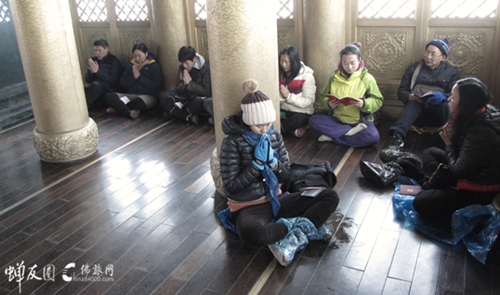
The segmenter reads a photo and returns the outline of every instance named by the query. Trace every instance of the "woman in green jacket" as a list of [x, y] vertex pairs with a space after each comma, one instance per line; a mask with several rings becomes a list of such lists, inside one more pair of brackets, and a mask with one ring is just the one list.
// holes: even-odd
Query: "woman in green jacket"
[[361, 43], [354, 43], [346, 46], [340, 53], [341, 62], [339, 62], [338, 68], [320, 93], [320, 100], [322, 108], [328, 111], [332, 111], [332, 115], [322, 115], [318, 114], [311, 117], [309, 121], [310, 127], [322, 134], [318, 140], [321, 141], [332, 141], [338, 144], [355, 147], [362, 147], [372, 145], [378, 142], [380, 137], [377, 129], [373, 123], [374, 119], [373, 114], [383, 105], [383, 98], [380, 92], [375, 79], [367, 70], [364, 66], [364, 62], [361, 58], [361, 54], [359, 48]]

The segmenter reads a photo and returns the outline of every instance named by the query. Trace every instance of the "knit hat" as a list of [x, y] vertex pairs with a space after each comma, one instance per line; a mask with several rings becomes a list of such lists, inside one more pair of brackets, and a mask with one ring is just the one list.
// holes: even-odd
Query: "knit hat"
[[433, 45], [439, 48], [439, 49], [443, 55], [448, 56], [450, 49], [447, 38], [442, 38], [444, 39], [435, 39], [430, 42], [426, 45], [426, 49], [431, 45]]
[[250, 126], [255, 125], [259, 125], [271, 123], [276, 120], [276, 114], [273, 103], [270, 98], [263, 93], [261, 91], [257, 90], [259, 85], [257, 81], [253, 79], [248, 79], [243, 83], [242, 88], [246, 94], [242, 100], [241, 107], [243, 114], [242, 118], [244, 123]]

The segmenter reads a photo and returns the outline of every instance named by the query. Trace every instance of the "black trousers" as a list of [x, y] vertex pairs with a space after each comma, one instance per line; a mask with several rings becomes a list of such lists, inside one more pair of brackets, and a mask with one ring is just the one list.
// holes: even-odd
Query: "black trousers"
[[285, 115], [284, 119], [282, 116], [281, 121], [281, 133], [284, 134], [291, 135], [296, 129], [307, 126], [309, 123], [309, 119], [311, 116], [307, 114], [281, 110], [281, 112], [285, 114]]
[[139, 97], [133, 99], [126, 104], [121, 101], [119, 96], [115, 93], [109, 93], [105, 95], [105, 100], [109, 107], [113, 108], [114, 109], [119, 113], [125, 116], [129, 116], [131, 110], [138, 110], [142, 111], [147, 109], [147, 107], [144, 101]]
[[[163, 110], [169, 113], [174, 117], [178, 119], [186, 121], [189, 115], [196, 115], [201, 114], [206, 112], [203, 106], [204, 103], [207, 98], [203, 97], [196, 97], [190, 101], [182, 97], [165, 96], [160, 98], [160, 104]], [[179, 108], [175, 103], [181, 103], [183, 107]]]
[[96, 104], [101, 103], [104, 105], [104, 97], [107, 92], [105, 86], [101, 83], [97, 81], [93, 81], [89, 86], [85, 87], [85, 92], [87, 104], [87, 107], [89, 107], [95, 102]]
[[[497, 192], [477, 192], [462, 190], [458, 190], [447, 188], [445, 189], [432, 189], [423, 191], [416, 196], [413, 202], [414, 209], [418, 212], [421, 217], [425, 219], [435, 220], [440, 219], [449, 219], [456, 210], [475, 204], [486, 205], [490, 204], [493, 200]], [[424, 152], [422, 156], [423, 168], [424, 176], [429, 177], [434, 172], [440, 163], [447, 163], [446, 152], [443, 150], [435, 147], [431, 147]]]
[[405, 107], [404, 111], [394, 124], [390, 128], [389, 133], [392, 134], [395, 130], [405, 136], [413, 124], [414, 126], [421, 127], [439, 127], [445, 125], [448, 119], [449, 113], [449, 107], [447, 102], [443, 102], [437, 105], [432, 105], [427, 108], [425, 107], [424, 103], [420, 103], [415, 101], [410, 101]]
[[[267, 203], [246, 207], [233, 213], [232, 220], [236, 227], [241, 239], [248, 245], [254, 247], [264, 246], [283, 239], [289, 231], [283, 223], [268, 223], [273, 217], [271, 203]], [[300, 193], [282, 194], [278, 197], [282, 207], [275, 219], [283, 218], [302, 217], [308, 218], [317, 228], [324, 224], [337, 207], [339, 200], [338, 194], [332, 189], [325, 189], [317, 197], [309, 197], [301, 196]]]

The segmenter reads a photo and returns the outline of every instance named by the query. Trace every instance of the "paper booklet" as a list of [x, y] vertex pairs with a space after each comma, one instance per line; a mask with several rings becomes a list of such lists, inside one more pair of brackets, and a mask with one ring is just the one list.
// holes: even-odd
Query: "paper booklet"
[[303, 196], [312, 197], [316, 197], [319, 193], [325, 189], [324, 187], [304, 187], [306, 188], [301, 188], [302, 193], [300, 194]]
[[124, 104], [128, 104], [130, 101], [130, 99], [126, 96], [121, 97], [120, 99]]
[[351, 105], [352, 103], [351, 99], [353, 99], [352, 97], [348, 97], [338, 98], [337, 96], [329, 94], [326, 95], [329, 97], [329, 100], [335, 102], [335, 101], [339, 101], [345, 106]]
[[403, 195], [416, 195], [421, 191], [421, 187], [416, 185], [401, 185], [400, 188], [400, 194]]
[[431, 91], [427, 92], [423, 94], [421, 94], [414, 92], [412, 93], [422, 100], [425, 100], [433, 95], [433, 93], [434, 92]]

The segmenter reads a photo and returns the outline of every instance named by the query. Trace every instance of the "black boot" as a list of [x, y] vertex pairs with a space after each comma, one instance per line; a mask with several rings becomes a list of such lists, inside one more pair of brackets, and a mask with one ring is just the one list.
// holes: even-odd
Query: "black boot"
[[365, 161], [361, 161], [360, 166], [362, 174], [366, 179], [376, 184], [381, 187], [385, 187], [394, 182], [402, 175], [404, 171], [402, 167], [398, 164], [394, 162], [387, 163], [382, 165]]
[[404, 171], [402, 175], [407, 176], [417, 181], [419, 181], [424, 178], [424, 175], [422, 171], [422, 163], [420, 159], [414, 155], [412, 153], [412, 156], [403, 156], [399, 158], [397, 158], [394, 162], [398, 164], [402, 167]]

